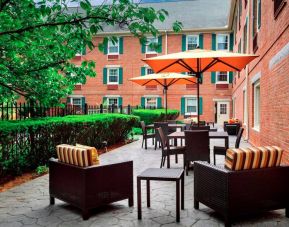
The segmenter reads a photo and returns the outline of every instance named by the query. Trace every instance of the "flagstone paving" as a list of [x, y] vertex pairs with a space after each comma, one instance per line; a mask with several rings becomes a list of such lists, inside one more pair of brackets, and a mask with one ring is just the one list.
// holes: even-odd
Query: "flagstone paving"
[[[136, 197], [136, 176], [145, 169], [151, 167], [159, 167], [161, 154], [160, 150], [154, 150], [150, 143], [147, 150], [141, 149], [141, 140], [124, 146], [101, 156], [101, 162], [106, 163], [113, 159], [121, 161], [126, 160], [134, 160], [135, 205], [129, 209], [127, 201], [117, 202], [105, 207], [95, 210], [89, 220], [83, 221], [79, 210], [63, 202], [56, 199], [55, 205], [49, 206], [48, 175], [36, 179], [9, 190], [0, 194], [0, 227], [37, 226], [47, 226], [51, 227], [56, 226], [100, 226], [104, 227], [109, 226], [118, 226], [131, 227], [135, 226], [146, 227], [155, 227], [162, 226], [166, 227], [181, 226], [223, 226], [223, 222], [219, 215], [204, 205], [200, 204], [200, 210], [193, 209], [193, 171], [189, 171], [189, 176], [185, 177], [185, 210], [181, 212], [181, 220], [179, 224], [175, 222], [175, 184], [171, 182], [151, 182], [151, 208], [146, 208], [146, 196], [143, 194], [143, 201], [142, 220], [137, 220]], [[278, 211], [263, 213], [257, 216], [247, 218], [235, 222], [233, 226], [289, 226], [289, 219], [285, 217], [285, 210], [278, 210]], [[182, 160], [180, 159], [177, 165], [172, 157], [171, 164], [173, 168], [181, 167]], [[215, 145], [222, 145], [224, 141], [218, 140], [212, 140], [211, 147]], [[224, 159], [221, 155], [217, 160], [219, 165], [224, 163]], [[230, 136], [230, 145], [234, 146], [235, 137]], [[241, 145], [246, 147], [251, 146], [242, 140]]]

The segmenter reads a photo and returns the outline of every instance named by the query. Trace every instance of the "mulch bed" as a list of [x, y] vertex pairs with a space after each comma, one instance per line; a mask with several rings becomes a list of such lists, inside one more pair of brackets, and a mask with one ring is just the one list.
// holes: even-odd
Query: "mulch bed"
[[[29, 181], [44, 175], [48, 173], [46, 173], [41, 175], [36, 174], [33, 170], [32, 172], [28, 172], [24, 173], [20, 176], [7, 176], [3, 178], [0, 179], [0, 193], [8, 190], [14, 187], [22, 184]], [[109, 152], [117, 148], [129, 143], [134, 142], [130, 140], [128, 141], [124, 141], [113, 145], [108, 147], [107, 150], [108, 153]], [[98, 150], [98, 154], [100, 155], [107, 152], [104, 149], [100, 149], [102, 150]]]

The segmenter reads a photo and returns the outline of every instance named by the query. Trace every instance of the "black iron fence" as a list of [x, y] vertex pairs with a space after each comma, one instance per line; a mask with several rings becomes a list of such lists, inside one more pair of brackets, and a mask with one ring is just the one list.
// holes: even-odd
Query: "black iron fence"
[[[28, 118], [47, 117], [51, 117], [71, 115], [91, 114], [112, 113], [131, 114], [133, 109], [146, 109], [142, 106], [133, 106], [129, 105], [125, 106], [121, 105], [117, 106], [118, 105], [102, 105], [104, 104], [96, 105], [88, 105], [86, 104], [82, 106], [79, 105], [63, 104], [62, 107], [58, 106], [54, 107], [50, 107], [39, 104], [32, 105], [28, 103], [0, 103], [0, 120], [23, 120]], [[151, 107], [148, 109], [156, 109]]]

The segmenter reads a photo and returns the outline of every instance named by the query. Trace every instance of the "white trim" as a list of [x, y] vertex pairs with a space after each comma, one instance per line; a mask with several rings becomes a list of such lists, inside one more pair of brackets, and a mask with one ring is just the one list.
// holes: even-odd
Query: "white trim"
[[106, 95], [103, 97], [108, 98], [118, 98], [122, 96], [118, 95]]
[[218, 81], [218, 73], [221, 73], [220, 72], [219, 70], [218, 72], [217, 71], [215, 75], [216, 79], [215, 77], [216, 84], [229, 84], [229, 73], [227, 70], [226, 74], [227, 72], [227, 81]]
[[[186, 97], [185, 100], [185, 115], [197, 115], [198, 113], [198, 102], [197, 97], [191, 97], [193, 96], [189, 97]], [[187, 100], [190, 99], [195, 99], [196, 103], [195, 107], [196, 105], [196, 112], [187, 112]]]
[[260, 127], [255, 126], [251, 128], [253, 129], [253, 130], [257, 132], [260, 132]]
[[[260, 81], [256, 81], [253, 85], [253, 93], [254, 91], [253, 98], [253, 128], [257, 129], [258, 131], [260, 128], [260, 124], [261, 118], [260, 120], [261, 114], [261, 100], [260, 93], [261, 95], [260, 88]], [[258, 100], [256, 98], [256, 87], [259, 87], [259, 91]], [[257, 110], [256, 107], [258, 104], [258, 108]], [[255, 112], [258, 110], [258, 113]], [[257, 115], [258, 114], [258, 117]]]
[[148, 98], [157, 98], [161, 96], [159, 95], [144, 95], [141, 97]]
[[68, 98], [81, 98], [85, 96], [83, 95], [72, 95], [74, 94], [70, 95], [69, 94]]
[[118, 51], [114, 53], [109, 53], [109, 43], [113, 41], [109, 40], [108, 39], [107, 48], [107, 55], [119, 55], [120, 46], [119, 45], [119, 37], [116, 39], [118, 39], [117, 44]]
[[252, 85], [253, 84], [256, 83], [259, 79], [260, 81], [261, 76], [261, 72], [256, 73], [253, 77], [252, 77], [250, 81]]
[[160, 97], [155, 97], [149, 96], [151, 97], [144, 97], [145, 101], [145, 108], [149, 107], [148, 106], [147, 103], [147, 99], [151, 98], [149, 99], [155, 99], [155, 106], [152, 108], [157, 108], [158, 104], [158, 98]]
[[105, 65], [105, 68], [121, 68], [121, 65]]
[[213, 101], [216, 102], [229, 102], [232, 100], [230, 98], [226, 99], [224, 99], [214, 98]]
[[191, 35], [186, 35], [186, 52], [188, 49], [188, 37], [197, 37], [197, 47], [199, 47], [199, 33], [198, 35], [196, 34], [189, 34]]
[[223, 51], [229, 51], [230, 49], [230, 34], [228, 33], [216, 33], [216, 50], [220, 50], [218, 48], [218, 35], [224, 35], [228, 36], [228, 38], [227, 49], [220, 49]]
[[119, 97], [115, 96], [111, 97], [105, 97], [107, 101], [107, 105], [109, 106], [110, 104], [109, 103], [109, 99], [116, 99], [117, 101], [116, 105], [115, 103], [114, 105], [118, 106], [119, 104]]
[[197, 98], [197, 95], [184, 95], [181, 97], [188, 98]]
[[277, 64], [283, 60], [285, 60], [286, 56], [288, 59], [289, 55], [289, 41], [285, 46], [271, 58], [269, 62], [269, 69], [272, 70], [276, 64]]
[[[148, 51], [147, 49], [150, 43], [149, 43], [145, 45], [145, 54], [157, 54], [157, 51], [153, 50], [155, 51]], [[158, 37], [147, 37], [147, 39], [156, 39], [157, 41], [156, 43], [158, 44]]]
[[[108, 67], [107, 74], [107, 84], [110, 85], [118, 85], [119, 83], [119, 67], [110, 67], [109, 69]], [[113, 70], [111, 69], [116, 69], [117, 71], [117, 82], [111, 82], [109, 81], [110, 75], [110, 70]]]

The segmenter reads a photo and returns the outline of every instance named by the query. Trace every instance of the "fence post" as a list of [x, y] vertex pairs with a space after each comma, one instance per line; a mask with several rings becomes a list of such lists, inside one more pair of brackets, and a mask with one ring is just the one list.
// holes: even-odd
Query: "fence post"
[[103, 104], [100, 104], [100, 113], [103, 113]]
[[88, 113], [88, 107], [87, 103], [85, 103], [84, 108], [84, 114], [87, 115]]
[[131, 106], [129, 104], [128, 107], [127, 112], [129, 116], [131, 113]]
[[111, 112], [114, 113], [115, 105], [116, 104], [112, 104], [111, 107]]

